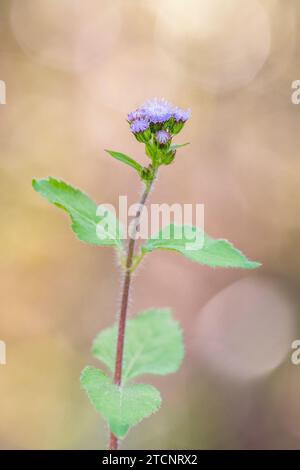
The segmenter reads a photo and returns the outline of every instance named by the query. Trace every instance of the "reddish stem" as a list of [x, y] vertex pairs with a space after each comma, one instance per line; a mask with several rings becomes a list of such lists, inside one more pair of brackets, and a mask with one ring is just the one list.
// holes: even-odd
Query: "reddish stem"
[[[128, 244], [126, 259], [126, 271], [123, 283], [121, 305], [118, 328], [117, 346], [114, 379], [114, 383], [120, 387], [122, 383], [122, 370], [123, 362], [124, 344], [129, 297], [132, 274], [131, 270], [135, 248], [135, 236], [139, 228], [139, 223], [143, 208], [150, 192], [153, 181], [146, 188], [142, 196], [137, 213], [133, 222], [134, 226], [134, 229]], [[110, 431], [109, 450], [118, 450], [118, 438]]]

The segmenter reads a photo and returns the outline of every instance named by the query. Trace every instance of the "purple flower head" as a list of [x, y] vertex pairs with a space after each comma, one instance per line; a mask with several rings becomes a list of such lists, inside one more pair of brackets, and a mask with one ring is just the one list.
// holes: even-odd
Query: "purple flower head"
[[141, 119], [145, 119], [146, 117], [144, 112], [143, 112], [139, 109], [136, 110], [131, 112], [127, 115], [128, 122], [129, 121], [131, 123], [136, 120]]
[[139, 109], [140, 112], [144, 113], [144, 115], [150, 122], [155, 124], [160, 123], [164, 123], [169, 120], [172, 116], [174, 109], [172, 105], [163, 99], [154, 98], [145, 102]]
[[174, 111], [173, 114], [173, 116], [176, 122], [185, 122], [189, 119], [191, 114], [191, 110], [189, 109], [185, 111], [177, 107]]
[[169, 132], [162, 130], [161, 130], [157, 132], [155, 136], [158, 143], [162, 145], [166, 144], [171, 140], [171, 136]]
[[146, 131], [149, 127], [149, 122], [145, 119], [138, 119], [134, 121], [133, 121], [130, 127], [131, 130], [134, 134]]

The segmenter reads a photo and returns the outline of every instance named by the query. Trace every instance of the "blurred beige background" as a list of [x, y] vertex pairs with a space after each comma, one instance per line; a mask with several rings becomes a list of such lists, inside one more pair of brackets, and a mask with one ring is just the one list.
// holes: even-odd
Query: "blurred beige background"
[[300, 338], [299, 320], [299, 188], [300, 107], [291, 103], [291, 82], [300, 78], [299, 38], [300, 10], [299, 0], [163, 0], [156, 2], [148, 0], [2, 0], [0, 20], [0, 77], [7, 85], [7, 105], [0, 105], [1, 288], [0, 337], [7, 344], [7, 366], [0, 365], [0, 449], [85, 449], [106, 447], [107, 429], [79, 387], [79, 374], [85, 364], [96, 364], [90, 353], [91, 342], [99, 330], [114, 322], [119, 298], [119, 273], [112, 250], [86, 246], [75, 239], [66, 216], [42, 200], [31, 188], [31, 177], [59, 176], [89, 193], [98, 202], [117, 203], [119, 194], [128, 194], [131, 203], [136, 201], [141, 187], [134, 171], [105, 155], [104, 147], [123, 151], [146, 163], [142, 148], [129, 133], [125, 114], [153, 96], [162, 96], [183, 108], [192, 107], [192, 116], [178, 140], [192, 143], [180, 151], [173, 166], [163, 168], [152, 197], [153, 202], [205, 203], [205, 229], [211, 236], [228, 238], [251, 258], [264, 262], [260, 270], [247, 272], [200, 267], [173, 253], [154, 253], [145, 260], [135, 280], [130, 314], [152, 306], [171, 306], [185, 331], [186, 357], [180, 372], [170, 376], [145, 378], [162, 389], [163, 409], [131, 432], [124, 444], [124, 448], [191, 449], [300, 448], [300, 366], [291, 365], [291, 341]]

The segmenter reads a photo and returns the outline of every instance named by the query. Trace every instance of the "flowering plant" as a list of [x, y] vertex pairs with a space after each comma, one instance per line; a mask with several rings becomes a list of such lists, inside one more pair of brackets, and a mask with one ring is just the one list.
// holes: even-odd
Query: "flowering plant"
[[143, 166], [131, 157], [119, 152], [107, 150], [110, 155], [136, 170], [144, 185], [144, 189], [134, 221], [128, 244], [124, 245], [124, 232], [121, 224], [112, 213], [97, 205], [84, 193], [60, 180], [52, 178], [33, 180], [33, 188], [52, 203], [66, 211], [72, 219], [72, 229], [80, 240], [98, 246], [111, 246], [116, 249], [124, 275], [122, 281], [121, 306], [117, 323], [99, 334], [93, 343], [92, 352], [95, 357], [105, 364], [111, 375], [91, 366], [86, 367], [81, 374], [81, 384], [96, 409], [108, 423], [110, 430], [109, 448], [115, 450], [130, 428], [159, 409], [161, 402], [160, 392], [152, 385], [132, 383], [132, 379], [144, 374], [158, 374], [163, 375], [174, 372], [178, 369], [182, 361], [184, 353], [181, 328], [173, 318], [169, 309], [149, 309], [127, 320], [128, 302], [132, 277], [143, 257], [154, 250], [161, 249], [176, 251], [195, 262], [215, 267], [232, 267], [250, 269], [258, 267], [259, 263], [251, 261], [225, 239], [215, 240], [203, 233], [203, 245], [190, 251], [186, 242], [197, 236], [199, 227], [171, 225], [163, 228], [157, 235], [152, 236], [137, 250], [135, 244], [143, 210], [160, 166], [170, 164], [174, 161], [177, 150], [187, 144], [175, 144], [171, 141], [183, 128], [191, 113], [174, 106], [164, 100], [154, 98], [129, 114], [127, 118], [131, 131], [137, 140], [145, 145], [145, 152], [150, 160], [149, 165]]

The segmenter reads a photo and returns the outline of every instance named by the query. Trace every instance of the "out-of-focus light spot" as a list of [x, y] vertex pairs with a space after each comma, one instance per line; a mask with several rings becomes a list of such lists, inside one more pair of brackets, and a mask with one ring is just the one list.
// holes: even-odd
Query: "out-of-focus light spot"
[[284, 361], [290, 350], [290, 346], [293, 339], [294, 323], [294, 308], [277, 282], [262, 278], [252, 279], [247, 278], [239, 281], [226, 288], [209, 301], [200, 313], [196, 328], [195, 349], [199, 356], [200, 361], [206, 361], [209, 367], [213, 368], [218, 372], [233, 378], [244, 380], [251, 379], [265, 375]]
[[38, 0], [29, 0], [25, 2], [14, 1], [11, 10], [11, 24], [16, 39], [25, 52], [44, 63], [54, 67], [79, 71], [102, 62], [117, 41], [120, 27], [120, 4], [119, 0], [112, 1], [108, 0], [89, 0], [89, 2], [75, 2], [71, 0], [56, 0], [42, 2]]
[[245, 86], [258, 74], [269, 56], [271, 39], [270, 26], [270, 21], [265, 8], [259, 1], [253, 0], [241, 3], [240, 0], [191, 0], [183, 1], [169, 0], [163, 0], [160, 4], [157, 26], [157, 40], [165, 48], [181, 60], [189, 69], [189, 75], [205, 89], [212, 92], [223, 92]]
[[[300, 191], [299, 183], [300, 161], [294, 158], [294, 147], [300, 144], [299, 134], [296, 129], [299, 121], [293, 121], [290, 115], [280, 112], [278, 117], [276, 113], [267, 118], [259, 115], [255, 117], [255, 122], [242, 125], [236, 129], [236, 135], [230, 147], [230, 157], [232, 164], [230, 171], [234, 182], [236, 192], [235, 197], [239, 202], [245, 215], [252, 216], [258, 224], [260, 230], [264, 229], [266, 236], [259, 237], [259, 244], [266, 247], [265, 255], [273, 250], [279, 250], [282, 243], [287, 243], [287, 230], [299, 230], [300, 222], [298, 215]], [[267, 221], [265, 207], [269, 207]], [[256, 154], [260, 158], [253, 158]], [[269, 234], [265, 231], [269, 229]]]
[[[124, 119], [128, 112], [138, 106], [147, 99], [154, 95], [167, 98], [171, 100], [173, 95], [175, 95], [181, 77], [180, 68], [175, 75], [172, 71], [177, 67], [173, 60], [160, 51], [155, 51], [150, 47], [141, 47], [137, 45], [132, 47], [120, 48], [118, 52], [112, 57], [106, 63], [103, 67], [95, 68], [92, 73], [82, 74], [82, 83], [85, 100], [92, 100], [94, 104], [98, 107], [100, 103], [105, 105], [109, 108], [116, 110], [118, 113], [123, 112]], [[120, 80], [120, 73], [123, 75]]]

